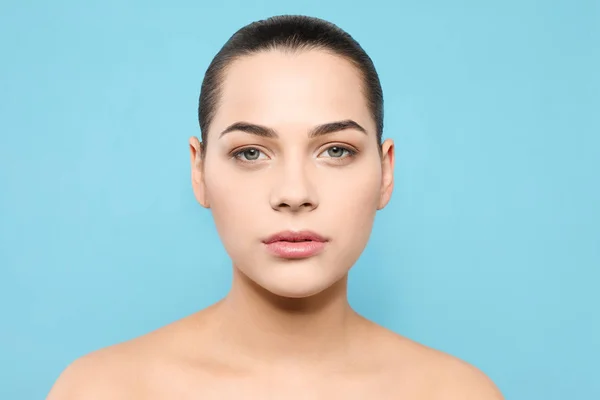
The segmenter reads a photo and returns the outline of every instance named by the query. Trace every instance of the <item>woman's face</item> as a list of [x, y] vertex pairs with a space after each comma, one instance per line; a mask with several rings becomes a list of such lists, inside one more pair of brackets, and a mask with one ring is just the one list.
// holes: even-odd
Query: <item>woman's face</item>
[[[371, 116], [362, 90], [363, 84], [358, 70], [348, 61], [324, 51], [311, 50], [294, 54], [274, 50], [243, 57], [233, 62], [227, 69], [217, 110], [209, 131], [205, 159], [201, 159], [199, 141], [195, 138], [190, 139], [194, 193], [201, 204], [211, 209], [219, 235], [235, 267], [252, 281], [276, 295], [295, 298], [307, 297], [323, 291], [344, 277], [365, 248], [371, 232], [376, 211], [388, 203], [392, 190], [394, 153], [392, 141], [387, 139], [382, 146], [383, 157], [379, 156], [375, 123]], [[320, 236], [304, 243], [289, 243], [294, 240], [311, 238], [284, 237], [270, 244], [266, 243], [272, 235], [287, 231], [310, 231]], [[326, 125], [342, 121], [340, 125]], [[230, 128], [234, 124], [245, 124]]]

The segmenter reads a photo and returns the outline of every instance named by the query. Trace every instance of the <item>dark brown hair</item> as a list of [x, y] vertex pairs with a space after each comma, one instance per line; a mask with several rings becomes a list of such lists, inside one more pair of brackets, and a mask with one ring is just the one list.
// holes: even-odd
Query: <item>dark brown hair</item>
[[241, 57], [266, 50], [277, 49], [284, 51], [298, 51], [314, 49], [329, 51], [350, 61], [361, 71], [364, 83], [364, 93], [371, 113], [376, 125], [377, 144], [381, 145], [383, 126], [383, 93], [378, 75], [372, 61], [356, 40], [347, 33], [332, 23], [318, 18], [296, 15], [282, 15], [254, 22], [238, 30], [225, 44], [213, 59], [206, 72], [203, 80], [199, 99], [198, 116], [201, 133], [202, 147], [202, 153], [206, 150], [208, 131], [209, 127], [214, 117], [219, 101], [220, 87], [224, 79], [227, 66], [233, 61]]

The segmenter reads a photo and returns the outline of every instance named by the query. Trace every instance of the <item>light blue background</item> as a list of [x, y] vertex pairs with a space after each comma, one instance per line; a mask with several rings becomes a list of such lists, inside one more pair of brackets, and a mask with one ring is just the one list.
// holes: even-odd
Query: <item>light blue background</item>
[[2, 1], [0, 17], [0, 266], [1, 342], [0, 399], [42, 399], [68, 363], [92, 350], [138, 336], [211, 304], [226, 293], [231, 275], [229, 262], [216, 234], [210, 214], [195, 203], [190, 186], [187, 137], [198, 134], [196, 108], [201, 80], [210, 60], [234, 31], [251, 21], [282, 13], [301, 13], [329, 19], [351, 33], [371, 55], [380, 74], [385, 94], [385, 135], [397, 141], [396, 189], [390, 206], [379, 214], [370, 244], [351, 275], [350, 298], [357, 311], [399, 333], [469, 361], [487, 373], [510, 400], [600, 399], [600, 290], [600, 6], [598, 1], [358, 1], [311, 1], [299, 6], [280, 1], [95, 1], [12, 1]]

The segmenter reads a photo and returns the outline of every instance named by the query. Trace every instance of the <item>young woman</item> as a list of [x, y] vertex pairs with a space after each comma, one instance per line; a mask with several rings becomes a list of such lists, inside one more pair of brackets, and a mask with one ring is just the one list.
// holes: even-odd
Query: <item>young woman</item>
[[353, 311], [347, 301], [347, 276], [369, 240], [376, 211], [387, 205], [393, 189], [394, 147], [392, 140], [383, 140], [383, 95], [374, 65], [356, 41], [333, 24], [304, 16], [281, 16], [253, 23], [235, 33], [210, 64], [202, 85], [199, 104], [200, 139], [190, 138], [192, 187], [199, 204], [211, 210], [219, 234], [232, 261], [234, 274], [230, 292], [223, 300], [195, 314], [136, 339], [97, 351], [78, 359], [64, 371], [49, 395], [49, 399], [456, 399], [488, 400], [501, 399], [499, 391], [481, 371], [459, 360], [409, 340], [376, 325]]

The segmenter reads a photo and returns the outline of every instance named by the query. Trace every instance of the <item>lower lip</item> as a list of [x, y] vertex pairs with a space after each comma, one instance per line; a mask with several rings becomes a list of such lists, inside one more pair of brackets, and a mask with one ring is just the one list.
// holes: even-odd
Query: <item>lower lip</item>
[[297, 259], [310, 257], [318, 254], [324, 249], [326, 242], [309, 241], [299, 242], [294, 242], [276, 241], [265, 245], [268, 251], [278, 257], [290, 259]]

